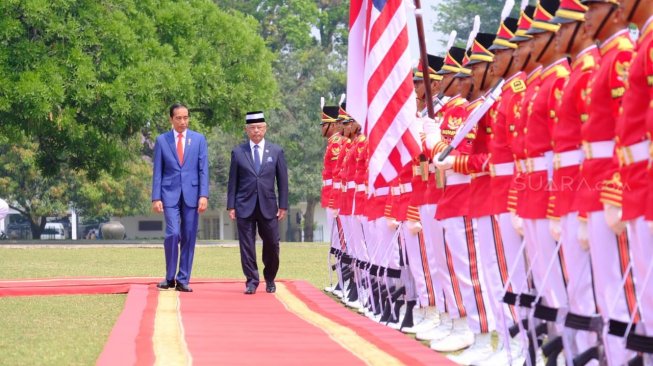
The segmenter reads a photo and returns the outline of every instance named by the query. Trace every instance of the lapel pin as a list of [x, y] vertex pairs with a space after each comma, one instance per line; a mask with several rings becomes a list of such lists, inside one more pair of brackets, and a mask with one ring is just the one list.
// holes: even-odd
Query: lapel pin
[[191, 139], [189, 137], [188, 141], [188, 145], [192, 144], [191, 143]]

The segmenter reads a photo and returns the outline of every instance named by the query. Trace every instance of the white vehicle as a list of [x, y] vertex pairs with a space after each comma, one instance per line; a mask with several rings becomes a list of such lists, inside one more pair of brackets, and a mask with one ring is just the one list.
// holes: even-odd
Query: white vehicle
[[46, 223], [45, 227], [40, 236], [40, 240], [62, 240], [66, 239], [64, 227], [62, 223]]

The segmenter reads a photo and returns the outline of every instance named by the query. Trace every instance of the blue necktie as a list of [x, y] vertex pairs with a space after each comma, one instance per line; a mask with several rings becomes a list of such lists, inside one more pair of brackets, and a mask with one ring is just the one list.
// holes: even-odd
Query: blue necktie
[[259, 149], [259, 146], [258, 145], [254, 145], [254, 164], [255, 172], [258, 174], [260, 170], [261, 164], [261, 160], [258, 149]]

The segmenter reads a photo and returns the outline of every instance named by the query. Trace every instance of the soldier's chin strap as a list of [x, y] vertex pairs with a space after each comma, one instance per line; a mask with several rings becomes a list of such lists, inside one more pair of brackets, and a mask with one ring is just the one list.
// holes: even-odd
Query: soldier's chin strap
[[442, 93], [444, 95], [446, 95], [447, 92], [452, 85], [454, 80], [454, 78], [451, 78], [451, 79], [445, 88]]
[[550, 46], [554, 39], [555, 35], [555, 33], [551, 33], [550, 31], [550, 35], [549, 39], [544, 47], [538, 56], [535, 61], [538, 63], [546, 51]]
[[570, 54], [572, 46], [579, 30], [580, 30], [581, 22], [576, 22], [576, 26], [567, 46], [565, 53]]
[[627, 21], [631, 22], [634, 15], [641, 1], [642, 0], [635, 0], [635, 1], [630, 13], [629, 13]]
[[530, 62], [531, 58], [531, 54], [529, 52], [525, 60], [520, 69], [520, 70], [524, 70], [526, 67]]
[[514, 56], [511, 56], [507, 66], [502, 76], [502, 78], [504, 78], [505, 79], [510, 71], [514, 62]]
[[618, 5], [613, 5], [610, 10], [604, 18], [600, 24], [592, 38], [594, 39], [598, 38], [597, 37], [600, 33], [602, 29], [607, 23], [613, 12], [616, 10], [617, 6]]
[[469, 101], [471, 96], [474, 91], [474, 85], [472, 82], [472, 84], [469, 91], [466, 96], [465, 99], [467, 99]]
[[480, 88], [480, 90], [486, 90], [485, 85], [485, 83], [489, 69], [489, 67], [490, 63], [486, 62], [485, 65], [485, 69], [481, 83]]

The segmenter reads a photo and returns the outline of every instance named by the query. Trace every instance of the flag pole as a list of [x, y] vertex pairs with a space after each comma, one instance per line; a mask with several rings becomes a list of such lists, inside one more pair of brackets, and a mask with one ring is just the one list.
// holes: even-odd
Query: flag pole
[[431, 83], [426, 45], [421, 5], [421, 0], [414, 0], [417, 32], [420, 51], [420, 61], [422, 65], [425, 93], [426, 104], [427, 106], [428, 117], [432, 119], [435, 117], [433, 103], [431, 88]]

